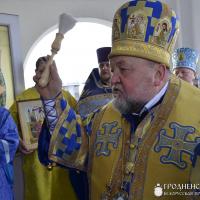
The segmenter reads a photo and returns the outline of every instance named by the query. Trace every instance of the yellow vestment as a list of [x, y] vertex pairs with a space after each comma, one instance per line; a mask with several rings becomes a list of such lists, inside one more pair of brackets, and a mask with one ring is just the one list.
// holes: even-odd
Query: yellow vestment
[[[50, 159], [65, 166], [70, 166], [85, 169], [84, 162], [88, 154], [89, 160], [87, 164], [88, 170], [90, 189], [90, 200], [108, 199], [112, 199], [120, 193], [122, 184], [128, 164], [127, 157], [130, 147], [134, 149], [133, 152], [135, 159], [131, 168], [133, 174], [132, 181], [130, 181], [129, 200], [153, 200], [157, 198], [156, 195], [162, 194], [161, 200], [181, 200], [187, 199], [191, 196], [182, 195], [184, 191], [189, 192], [191, 188], [187, 190], [186, 185], [190, 183], [191, 179], [191, 171], [193, 171], [192, 162], [195, 148], [200, 142], [200, 90], [179, 79], [172, 77], [169, 83], [167, 91], [161, 103], [152, 109], [140, 123], [134, 133], [133, 140], [130, 142], [130, 123], [115, 109], [111, 103], [105, 106], [95, 115], [82, 120], [77, 116], [70, 119], [70, 123], [66, 121], [70, 107], [66, 107], [58, 122], [50, 142], [49, 155]], [[107, 191], [110, 190], [109, 196], [103, 198]], [[179, 192], [177, 196], [170, 195], [174, 192]], [[66, 141], [71, 141], [70, 146], [63, 142]], [[87, 125], [92, 123], [91, 130]], [[82, 128], [86, 126], [86, 133]], [[73, 138], [76, 133], [76, 142]], [[183, 191], [179, 189], [184, 185]], [[194, 180], [199, 184], [200, 180]], [[70, 154], [65, 153], [70, 150]], [[79, 124], [80, 128], [77, 128]]]
[[[75, 200], [77, 199], [70, 182], [68, 175], [68, 170], [59, 167], [55, 167], [52, 171], [48, 171], [46, 167], [45, 167], [39, 162], [38, 155], [38, 151], [36, 150], [32, 153], [27, 155], [23, 155], [23, 166], [24, 188], [25, 192], [24, 196], [24, 200], [67, 200], [65, 199]], [[17, 108], [17, 103], [18, 101], [35, 99], [39, 99], [40, 97], [38, 93], [34, 87], [26, 90], [24, 92], [17, 96], [16, 101], [11, 107], [10, 110], [11, 113], [20, 130], [19, 118]], [[76, 103], [75, 99], [67, 92], [63, 90], [63, 94], [67, 100], [68, 98], [69, 104], [73, 107], [75, 107]]]

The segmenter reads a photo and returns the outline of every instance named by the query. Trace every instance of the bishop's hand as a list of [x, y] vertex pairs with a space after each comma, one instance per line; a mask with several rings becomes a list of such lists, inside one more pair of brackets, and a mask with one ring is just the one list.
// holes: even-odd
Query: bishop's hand
[[47, 56], [45, 60], [44, 58], [39, 64], [39, 65], [35, 71], [35, 75], [34, 75], [33, 79], [36, 84], [35, 86], [40, 95], [43, 99], [52, 99], [58, 95], [61, 92], [62, 88], [62, 82], [58, 74], [57, 69], [55, 62], [52, 63], [49, 67], [50, 71], [49, 80], [48, 84], [44, 87], [42, 87], [39, 85], [39, 81], [41, 77], [42, 73], [43, 73], [49, 58], [49, 56]]

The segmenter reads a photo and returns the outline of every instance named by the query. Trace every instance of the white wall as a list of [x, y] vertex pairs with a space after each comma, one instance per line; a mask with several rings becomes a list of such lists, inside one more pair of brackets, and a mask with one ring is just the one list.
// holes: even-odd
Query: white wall
[[20, 15], [20, 23], [22, 47], [22, 59], [24, 60], [27, 53], [30, 48], [34, 42], [41, 34], [51, 27], [57, 24], [59, 15], [64, 12], [69, 13], [75, 17], [89, 17], [102, 19], [110, 21], [112, 20], [114, 12], [119, 5], [126, 1], [120, 0], [100, 0], [102, 1], [94, 0], [55, 0], [57, 1], [37, 0], [32, 1], [30, 0], [0, 0], [0, 12]]

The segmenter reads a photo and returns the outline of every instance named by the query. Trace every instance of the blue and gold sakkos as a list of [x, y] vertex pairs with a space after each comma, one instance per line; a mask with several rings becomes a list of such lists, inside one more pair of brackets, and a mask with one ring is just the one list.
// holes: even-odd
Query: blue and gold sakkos
[[[133, 143], [129, 144], [131, 129], [129, 121], [125, 118], [113, 107], [112, 102], [105, 106], [97, 113], [89, 116], [84, 120], [73, 114], [70, 108], [66, 107], [52, 136], [49, 151], [49, 158], [54, 161], [62, 165], [85, 170], [86, 164], [88, 169], [90, 188], [90, 199], [113, 199], [122, 194], [126, 200], [127, 195], [124, 190], [120, 190], [125, 174], [130, 172], [134, 174], [134, 178], [126, 180], [128, 184], [128, 199], [133, 200], [137, 199], [144, 200], [155, 200], [154, 189], [158, 184], [162, 185], [167, 184], [187, 184], [191, 181], [198, 181], [190, 176], [195, 173], [197, 173], [198, 166], [193, 167], [192, 162], [195, 155], [195, 150], [200, 142], [200, 137], [199, 110], [196, 109], [200, 103], [200, 94], [198, 89], [189, 85], [183, 81], [176, 78], [172, 77], [169, 84], [168, 89], [161, 104], [158, 105], [153, 109], [148, 114], [135, 130]], [[129, 148], [133, 149], [132, 155], [136, 158], [131, 166], [125, 160]], [[176, 200], [185, 200], [188, 196], [176, 196]], [[172, 200], [171, 196], [163, 196], [163, 199]], [[70, 116], [74, 116], [70, 123], [66, 123]], [[192, 101], [191, 107], [186, 106]], [[88, 154], [89, 158], [88, 164], [86, 160]], [[106, 195], [109, 189], [109, 196]], [[169, 189], [168, 192], [174, 192]]]

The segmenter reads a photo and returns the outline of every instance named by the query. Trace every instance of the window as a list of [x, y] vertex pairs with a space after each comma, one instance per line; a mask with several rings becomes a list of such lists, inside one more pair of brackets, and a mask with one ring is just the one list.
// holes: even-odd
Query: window
[[[80, 20], [74, 27], [73, 29], [66, 33], [62, 42], [60, 51], [58, 53], [55, 57], [54, 56], [58, 70], [58, 72], [63, 82], [64, 88], [68, 88], [71, 93], [73, 94], [77, 99], [81, 92], [85, 82], [91, 71], [94, 67], [98, 67], [96, 49], [105, 46], [111, 46], [111, 30], [110, 23], [104, 21], [92, 22], [86, 22]], [[35, 67], [35, 63], [38, 57], [46, 55], [51, 53], [51, 45], [53, 41], [58, 30], [55, 26], [51, 30], [46, 33], [34, 44], [27, 57], [24, 66], [24, 70], [25, 88], [33, 87], [34, 83], [32, 79], [34, 73]]]

